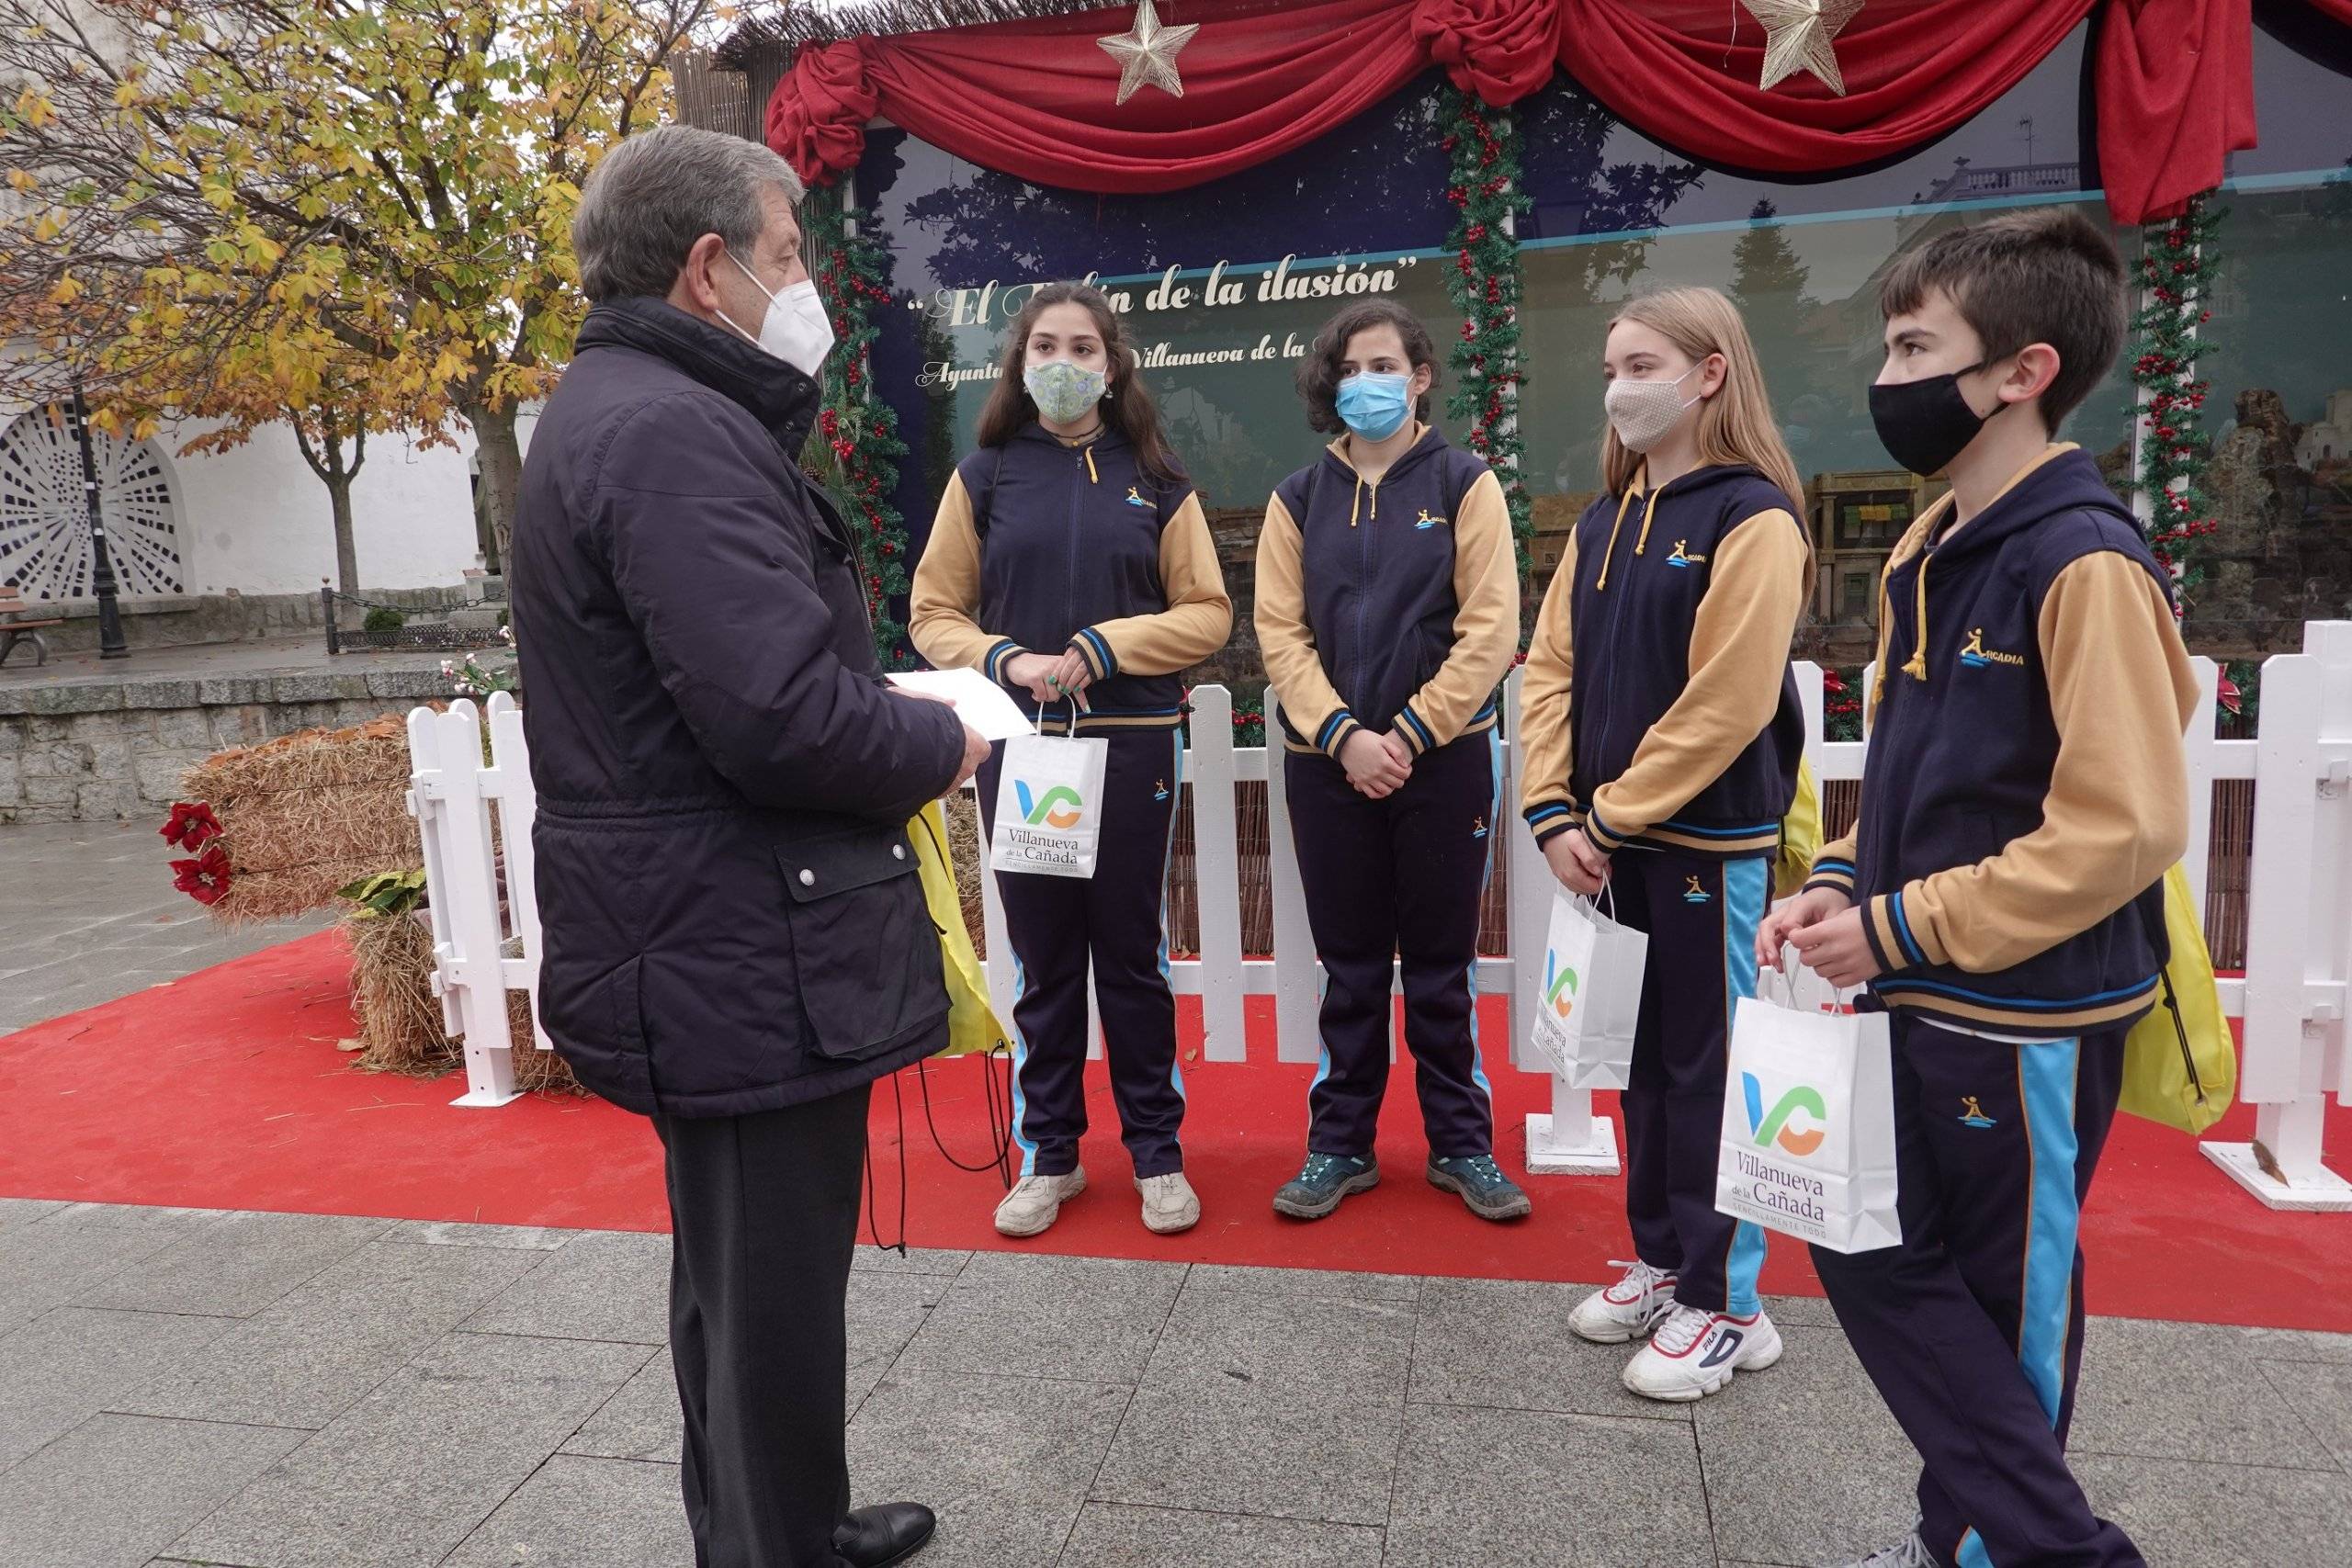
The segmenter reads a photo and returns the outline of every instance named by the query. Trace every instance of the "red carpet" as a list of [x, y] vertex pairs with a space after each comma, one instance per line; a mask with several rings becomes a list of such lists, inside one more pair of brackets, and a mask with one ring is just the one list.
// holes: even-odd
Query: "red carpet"
[[[339, 937], [302, 940], [0, 1041], [0, 1195], [617, 1229], [665, 1228], [659, 1147], [646, 1122], [594, 1100], [531, 1099], [492, 1111], [451, 1109], [458, 1079], [431, 1083], [355, 1073], [334, 1042], [351, 1032]], [[1252, 1066], [1186, 1063], [1188, 1163], [1207, 1216], [1193, 1234], [1161, 1240], [1140, 1229], [1101, 1068], [1093, 1071], [1086, 1164], [1098, 1183], [1035, 1248], [1071, 1254], [1521, 1279], [1597, 1280], [1626, 1249], [1619, 1180], [1530, 1178], [1537, 1212], [1521, 1225], [1489, 1226], [1426, 1186], [1408, 1064], [1393, 1077], [1380, 1143], [1388, 1181], [1317, 1225], [1278, 1222], [1267, 1201], [1300, 1159], [1308, 1067], [1272, 1066], [1272, 1018], [1252, 1016]], [[2154, 1317], [2352, 1332], [2352, 1216], [2272, 1213], [2242, 1194], [2181, 1135], [2125, 1117], [2118, 1121], [2085, 1224], [2093, 1311]], [[997, 1179], [955, 1170], [933, 1147], [913, 1072], [903, 1077], [910, 1245], [954, 1248], [1010, 1247], [989, 1225]], [[986, 1156], [988, 1135], [978, 1064], [954, 1060], [926, 1068], [940, 1136], [968, 1164]], [[876, 1087], [874, 1157], [883, 1236], [898, 1239], [898, 1111], [888, 1084]], [[1504, 1164], [1519, 1168], [1523, 1113], [1547, 1104], [1544, 1080], [1508, 1070], [1496, 1074]], [[1800, 1246], [1775, 1241], [1764, 1278], [1770, 1292], [1819, 1293]], [[2330, 1111], [2330, 1148], [2352, 1163], [2352, 1111]], [[2240, 1109], [2216, 1135], [2245, 1139], [2253, 1113]], [[1489, 1040], [1504, 1033], [1498, 1007], [1487, 1019]]]

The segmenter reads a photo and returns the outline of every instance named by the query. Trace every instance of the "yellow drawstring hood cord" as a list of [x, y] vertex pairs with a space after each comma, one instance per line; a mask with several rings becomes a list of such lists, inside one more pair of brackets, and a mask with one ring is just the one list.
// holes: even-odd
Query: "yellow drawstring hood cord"
[[1903, 672], [1924, 684], [1929, 680], [1925, 654], [1928, 643], [1926, 574], [1932, 555], [1923, 542], [1917, 572], [1915, 619], [1915, 652], [1903, 667]]
[[1625, 525], [1625, 509], [1633, 505], [1634, 489], [1628, 489], [1623, 501], [1618, 501], [1618, 518], [1609, 525], [1609, 547], [1601, 551], [1601, 581], [1591, 587], [1593, 593], [1609, 587], [1609, 562], [1616, 558], [1616, 531]]
[[1654, 519], [1656, 507], [1662, 491], [1662, 488], [1658, 491], [1655, 491], [1650, 493], [1645, 508], [1642, 526], [1637, 536], [1635, 553], [1637, 557], [1645, 555], [1646, 542]]
[[1099, 485], [1099, 475], [1092, 454], [1092, 445], [1091, 442], [1082, 449], [1090, 478], [1090, 482]]

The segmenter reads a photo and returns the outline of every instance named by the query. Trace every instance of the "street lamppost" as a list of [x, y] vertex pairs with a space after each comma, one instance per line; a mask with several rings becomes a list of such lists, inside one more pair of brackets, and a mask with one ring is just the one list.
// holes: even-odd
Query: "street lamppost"
[[110, 557], [86, 405], [78, 382], [74, 390], [73, 412], [83, 472], [83, 483], [93, 552], [93, 590], [98, 602], [101, 659], [110, 660], [129, 657], [119, 605], [118, 586]]

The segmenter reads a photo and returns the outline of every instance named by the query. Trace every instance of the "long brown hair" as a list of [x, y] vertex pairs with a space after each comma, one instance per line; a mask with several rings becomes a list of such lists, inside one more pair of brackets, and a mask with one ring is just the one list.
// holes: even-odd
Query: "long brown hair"
[[1074, 302], [1089, 310], [1104, 346], [1107, 375], [1104, 414], [1106, 423], [1115, 423], [1136, 453], [1139, 467], [1158, 481], [1174, 482], [1183, 474], [1167, 442], [1153, 396], [1137, 372], [1136, 358], [1119, 319], [1102, 291], [1090, 285], [1059, 281], [1037, 288], [1021, 310], [1009, 335], [998, 379], [979, 416], [978, 440], [982, 447], [1002, 447], [1039, 415], [1023, 383], [1027, 341], [1040, 314], [1053, 306]]
[[[1697, 364], [1712, 355], [1722, 355], [1727, 363], [1723, 385], [1701, 408], [1697, 436], [1700, 462], [1708, 465], [1741, 464], [1754, 468], [1785, 492], [1793, 506], [1803, 507], [1803, 489], [1796, 466], [1779, 431], [1752, 342], [1736, 308], [1725, 295], [1711, 288], [1683, 287], [1638, 294], [1610, 322], [1633, 321], [1657, 332]], [[1603, 476], [1610, 493], [1623, 496], [1642, 467], [1643, 457], [1623, 446], [1611, 425], [1604, 431]]]

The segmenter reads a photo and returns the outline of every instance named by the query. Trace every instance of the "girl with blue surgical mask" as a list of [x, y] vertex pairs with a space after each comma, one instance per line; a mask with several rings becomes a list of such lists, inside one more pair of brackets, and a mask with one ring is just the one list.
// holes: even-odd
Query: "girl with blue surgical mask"
[[1431, 334], [1408, 309], [1379, 298], [1347, 306], [1322, 329], [1298, 372], [1310, 427], [1337, 437], [1316, 461], [1283, 481], [1271, 500], [1258, 547], [1255, 622], [1281, 721], [1284, 788], [1313, 934], [1328, 977], [1320, 1015], [1322, 1063], [1309, 1095], [1306, 1156], [1300, 1173], [1273, 1197], [1278, 1213], [1317, 1220], [1379, 1180], [1373, 1138], [1391, 1062], [1392, 974], [1401, 962], [1408, 1048], [1428, 1143], [1427, 1181], [1492, 1221], [1526, 1215], [1530, 1201], [1493, 1159], [1493, 1109], [1475, 1025], [1475, 974], [1480, 905], [1498, 831], [1496, 692], [1519, 647], [1520, 581], [1501, 485], [1481, 457], [1453, 448], [1428, 421], [1437, 374]]

